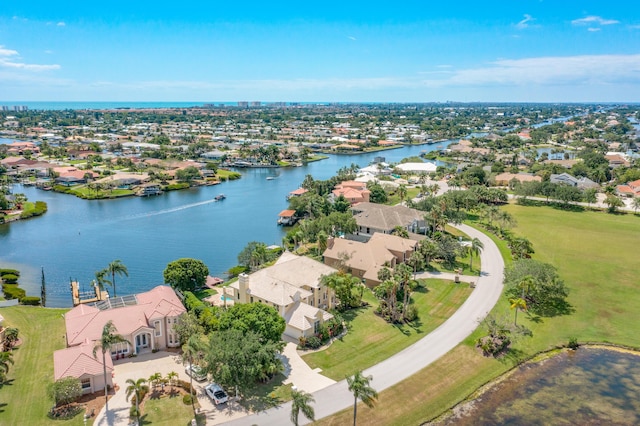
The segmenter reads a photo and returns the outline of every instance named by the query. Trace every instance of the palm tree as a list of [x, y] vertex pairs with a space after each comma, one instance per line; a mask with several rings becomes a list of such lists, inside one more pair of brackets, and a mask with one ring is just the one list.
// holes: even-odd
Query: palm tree
[[400, 203], [402, 204], [404, 200], [407, 195], [407, 189], [406, 185], [402, 184], [397, 188], [397, 192], [400, 199]]
[[292, 408], [291, 415], [290, 419], [294, 425], [298, 426], [298, 420], [299, 412], [302, 411], [303, 415], [312, 422], [315, 421], [315, 415], [313, 407], [309, 405], [315, 401], [312, 395], [303, 391], [299, 391], [294, 388], [291, 393], [292, 399]]
[[13, 352], [0, 352], [0, 383], [4, 383], [5, 379], [6, 379], [6, 375], [9, 371], [9, 364], [14, 365], [13, 356]]
[[136, 381], [132, 379], [127, 379], [126, 383], [130, 385], [126, 388], [126, 401], [129, 401], [130, 397], [133, 393], [135, 397], [136, 409], [136, 416], [139, 423], [140, 414], [139, 407], [139, 403], [144, 394], [148, 392], [149, 388], [146, 384], [146, 379], [141, 378]]
[[[191, 368], [195, 359], [200, 357], [201, 354], [204, 349], [204, 346], [201, 340], [199, 335], [193, 334], [188, 338], [186, 343], [182, 347], [182, 354], [183, 360], [187, 360], [189, 362], [190, 374], [189, 373], [190, 381], [190, 389], [193, 389], [193, 373]], [[193, 397], [191, 393], [192, 408], [195, 416], [195, 407]]]
[[113, 287], [114, 291], [114, 298], [116, 295], [116, 286], [115, 275], [123, 275], [128, 276], [128, 271], [125, 265], [119, 260], [115, 260], [108, 265], [106, 269], [109, 274], [111, 274]]
[[156, 372], [149, 377], [148, 381], [152, 384], [154, 391], [157, 386], [162, 378], [162, 377], [161, 373], [157, 372]]
[[101, 337], [95, 344], [93, 351], [93, 355], [95, 359], [98, 348], [100, 348], [102, 353], [103, 373], [104, 375], [105, 409], [108, 414], [108, 388], [107, 381], [106, 358], [106, 353], [111, 351], [111, 350], [117, 343], [128, 342], [124, 337], [117, 333], [117, 329], [111, 320], [104, 325], [102, 332]]
[[515, 312], [514, 325], [517, 325], [517, 316], [518, 310], [521, 310], [526, 311], [527, 307], [525, 298], [520, 297], [516, 298], [508, 299], [511, 304], [511, 309], [515, 309]]
[[176, 371], [172, 371], [168, 373], [166, 377], [168, 381], [171, 386], [171, 390], [173, 391], [173, 387], [175, 382], [178, 377], [178, 373], [174, 372]]
[[636, 196], [633, 200], [632, 202], [632, 206], [634, 210], [635, 213], [637, 214], [638, 209], [640, 209], [640, 197]]
[[479, 256], [481, 251], [484, 249], [484, 245], [477, 237], [472, 239], [471, 244], [469, 247], [470, 255], [470, 270], [472, 270], [472, 264], [474, 255]]
[[95, 282], [98, 286], [98, 288], [103, 292], [105, 288], [105, 284], [106, 285], [112, 286], [112, 282], [107, 279], [106, 277], [108, 273], [107, 269], [103, 269], [95, 272]]
[[12, 349], [15, 344], [18, 340], [19, 332], [18, 328], [17, 328], [10, 327], [6, 329], [5, 334], [5, 340], [4, 344], [6, 349]]
[[364, 376], [360, 370], [351, 377], [347, 377], [348, 388], [354, 395], [354, 419], [353, 424], [356, 426], [357, 410], [357, 403], [359, 398], [365, 405], [371, 408], [373, 407], [378, 396], [377, 392], [370, 385], [370, 381], [374, 378], [371, 376]]

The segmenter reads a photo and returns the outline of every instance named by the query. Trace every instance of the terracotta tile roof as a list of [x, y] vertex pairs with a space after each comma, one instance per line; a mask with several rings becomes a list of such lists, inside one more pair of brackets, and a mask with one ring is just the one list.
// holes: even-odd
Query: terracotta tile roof
[[[65, 377], [76, 377], [100, 375], [103, 374], [103, 368], [101, 351], [99, 348], [94, 358], [93, 354], [94, 342], [85, 341], [79, 345], [60, 350], [54, 352], [54, 380], [58, 380]], [[107, 374], [113, 371], [113, 363], [110, 354], [105, 357], [107, 370]]]
[[292, 217], [295, 215], [296, 211], [294, 210], [284, 210], [279, 213], [279, 217]]
[[309, 191], [304, 188], [299, 188], [295, 190], [290, 192], [289, 194], [295, 196], [303, 195]]
[[151, 290], [137, 295], [138, 304], [104, 310], [100, 310], [94, 307], [79, 305], [65, 314], [65, 319], [67, 334], [67, 346], [74, 346], [80, 344], [86, 340], [94, 341], [100, 338], [104, 326], [110, 319], [116, 328], [118, 333], [125, 337], [142, 328], [149, 328], [150, 319], [171, 316], [177, 316], [186, 311], [183, 305], [170, 287], [162, 285]]

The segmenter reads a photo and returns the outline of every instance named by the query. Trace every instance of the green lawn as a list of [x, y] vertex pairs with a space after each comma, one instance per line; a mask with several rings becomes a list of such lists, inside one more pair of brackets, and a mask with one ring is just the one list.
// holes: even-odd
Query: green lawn
[[65, 333], [64, 320], [62, 316], [67, 310], [25, 306], [1, 308], [0, 313], [5, 319], [5, 326], [18, 327], [23, 344], [13, 352], [15, 364], [11, 367], [8, 375], [9, 381], [0, 388], [0, 424], [7, 425], [18, 425], [22, 424], [37, 425], [83, 425], [83, 415], [80, 414], [70, 421], [49, 420], [47, 414], [54, 402], [47, 396], [47, 385], [53, 381], [53, 351], [65, 348]]
[[373, 313], [378, 303], [370, 291], [365, 292], [365, 299], [371, 306], [346, 312], [344, 316], [350, 330], [341, 340], [337, 340], [325, 350], [303, 356], [304, 360], [313, 368], [321, 368], [324, 375], [336, 380], [343, 380], [346, 376], [376, 364], [414, 343], [444, 322], [466, 299], [472, 290], [466, 285], [456, 285], [449, 281], [431, 279], [425, 281], [427, 288], [421, 287], [411, 296], [419, 311], [419, 319], [414, 324], [394, 325], [389, 324]]
[[[474, 347], [475, 340], [484, 333], [482, 327], [444, 357], [406, 380], [381, 393], [378, 404], [373, 410], [360, 405], [358, 412], [358, 422], [364, 424], [419, 424], [435, 417], [468, 396], [480, 386], [505, 372], [518, 362], [540, 351], [567, 344], [569, 337], [576, 337], [579, 341], [610, 342], [640, 348], [640, 325], [637, 320], [637, 313], [640, 309], [640, 296], [637, 291], [637, 242], [640, 235], [640, 218], [633, 215], [611, 215], [600, 212], [569, 212], [547, 207], [526, 207], [513, 204], [503, 207], [516, 218], [518, 225], [512, 232], [526, 237], [532, 242], [536, 252], [533, 258], [554, 264], [571, 291], [568, 300], [576, 310], [573, 315], [550, 318], [543, 318], [541, 324], [528, 321], [524, 315], [519, 315], [519, 323], [525, 323], [533, 332], [533, 338], [520, 338], [513, 346], [513, 351], [502, 359], [484, 358]], [[335, 425], [348, 423], [352, 417], [352, 410], [345, 410], [338, 414], [320, 421], [319, 425]], [[513, 313], [505, 299], [501, 299], [493, 311], [494, 315], [512, 317]], [[495, 239], [504, 256], [507, 251], [504, 241]]]
[[[142, 415], [140, 419], [140, 425], [164, 425], [189, 426], [193, 417], [193, 413], [191, 405], [184, 405], [181, 393], [177, 396], [172, 397], [166, 396], [159, 398], [149, 399], [145, 400], [141, 411]], [[199, 418], [199, 424], [201, 424], [205, 424], [204, 421], [201, 423]]]

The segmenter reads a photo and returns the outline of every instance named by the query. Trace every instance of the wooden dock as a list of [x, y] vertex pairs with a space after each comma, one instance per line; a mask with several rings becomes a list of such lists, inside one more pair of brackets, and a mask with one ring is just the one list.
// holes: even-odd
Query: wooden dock
[[97, 284], [93, 284], [93, 290], [85, 292], [80, 292], [79, 285], [78, 281], [71, 281], [70, 284], [72, 296], [73, 304], [74, 307], [80, 304], [84, 304], [93, 303], [105, 300], [109, 298], [109, 295], [107, 291], [100, 290]]

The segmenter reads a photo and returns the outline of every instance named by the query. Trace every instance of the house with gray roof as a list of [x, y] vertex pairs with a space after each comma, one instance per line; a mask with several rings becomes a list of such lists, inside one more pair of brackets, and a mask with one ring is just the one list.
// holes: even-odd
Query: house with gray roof
[[412, 233], [424, 233], [426, 228], [424, 217], [424, 212], [404, 206], [400, 205], [391, 206], [367, 202], [363, 202], [352, 206], [351, 210], [358, 226], [357, 233], [360, 236], [369, 237], [376, 233], [390, 234], [396, 227], [400, 227]]

